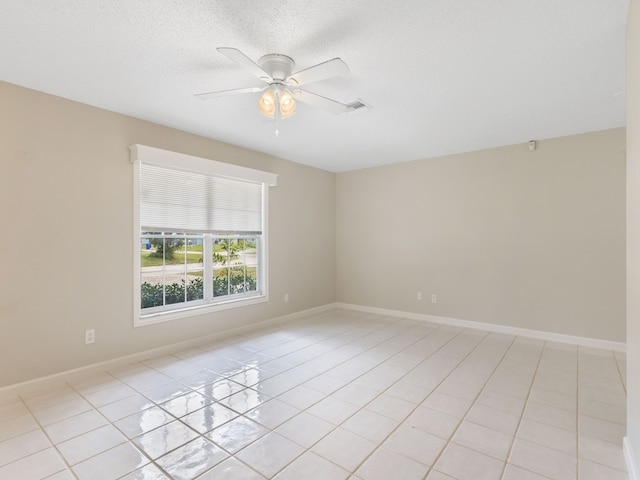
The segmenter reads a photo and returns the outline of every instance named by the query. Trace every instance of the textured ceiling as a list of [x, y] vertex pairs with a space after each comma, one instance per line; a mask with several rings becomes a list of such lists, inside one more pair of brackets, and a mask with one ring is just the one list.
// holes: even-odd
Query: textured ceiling
[[[0, 80], [12, 83], [332, 171], [343, 171], [616, 127], [625, 126], [625, 29], [629, 0], [405, 0], [397, 2], [378, 0], [267, 1], [235, 0], [0, 0]], [[373, 109], [337, 116], [301, 103], [295, 116], [281, 122], [279, 139], [274, 136], [274, 121], [258, 114], [256, 93], [200, 101], [192, 96], [198, 92], [264, 85], [261, 81], [215, 50], [221, 46], [238, 48], [255, 61], [268, 52], [293, 56], [299, 70], [334, 57], [340, 57], [351, 67], [350, 75], [307, 85], [310, 91], [347, 103], [360, 98]]]

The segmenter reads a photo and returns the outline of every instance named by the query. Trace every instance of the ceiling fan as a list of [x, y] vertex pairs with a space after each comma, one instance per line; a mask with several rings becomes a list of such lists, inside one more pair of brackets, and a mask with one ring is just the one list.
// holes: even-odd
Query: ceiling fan
[[228, 95], [250, 93], [264, 92], [258, 102], [259, 109], [261, 113], [276, 120], [276, 136], [278, 136], [278, 121], [289, 117], [294, 114], [297, 101], [323, 109], [334, 114], [344, 113], [350, 110], [351, 104], [344, 104], [340, 102], [308, 91], [300, 87], [304, 85], [334, 77], [348, 74], [350, 70], [344, 61], [339, 58], [334, 58], [299, 71], [292, 73], [296, 63], [291, 57], [280, 54], [267, 54], [260, 58], [257, 64], [238, 49], [226, 47], [220, 47], [216, 50], [226, 56], [266, 83], [264, 86], [233, 89], [196, 94], [196, 98], [204, 100]]

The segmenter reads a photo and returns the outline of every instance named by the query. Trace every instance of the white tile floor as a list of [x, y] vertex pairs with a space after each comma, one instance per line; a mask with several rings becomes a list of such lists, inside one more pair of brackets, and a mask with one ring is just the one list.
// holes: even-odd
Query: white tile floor
[[402, 480], [628, 479], [621, 446], [625, 430], [625, 359], [620, 353], [357, 312], [340, 310], [310, 315], [304, 319], [75, 381], [39, 394], [0, 402], [0, 479], [125, 479], [130, 480], [191, 479]]

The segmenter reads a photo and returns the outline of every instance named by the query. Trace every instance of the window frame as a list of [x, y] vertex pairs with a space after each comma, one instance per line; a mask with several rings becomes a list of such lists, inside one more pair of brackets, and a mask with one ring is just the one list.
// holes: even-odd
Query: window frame
[[[133, 270], [134, 275], [133, 304], [133, 325], [137, 327], [199, 315], [266, 302], [269, 300], [268, 287], [268, 187], [277, 185], [277, 174], [161, 149], [144, 145], [135, 144], [129, 147], [133, 166], [133, 225], [134, 229]], [[258, 257], [261, 262], [259, 270], [259, 281], [262, 286], [261, 291], [251, 294], [216, 302], [192, 305], [186, 304], [182, 308], [174, 306], [159, 311], [155, 306], [153, 312], [144, 313], [141, 308], [141, 269], [140, 246], [141, 239], [140, 210], [140, 167], [142, 163], [173, 169], [255, 183], [262, 185], [262, 232], [257, 246], [259, 250]]]

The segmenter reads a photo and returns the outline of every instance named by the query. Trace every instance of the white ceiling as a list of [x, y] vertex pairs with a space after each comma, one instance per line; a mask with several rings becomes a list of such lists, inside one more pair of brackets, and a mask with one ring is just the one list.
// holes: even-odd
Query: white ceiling
[[[303, 0], [0, 0], [0, 79], [12, 83], [313, 166], [336, 172], [617, 127], [625, 126], [625, 30], [629, 0]], [[300, 103], [295, 116], [281, 122], [279, 139], [274, 136], [274, 121], [258, 114], [256, 93], [200, 101], [193, 94], [217, 90], [264, 85], [259, 80], [215, 50], [221, 46], [238, 48], [255, 61], [268, 52], [293, 56], [299, 70], [334, 57], [341, 57], [351, 68], [350, 75], [308, 85], [308, 90], [347, 103], [360, 98], [374, 109], [336, 116]]]

